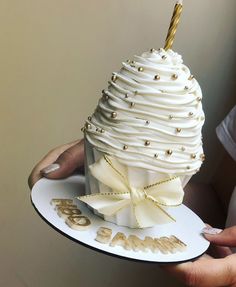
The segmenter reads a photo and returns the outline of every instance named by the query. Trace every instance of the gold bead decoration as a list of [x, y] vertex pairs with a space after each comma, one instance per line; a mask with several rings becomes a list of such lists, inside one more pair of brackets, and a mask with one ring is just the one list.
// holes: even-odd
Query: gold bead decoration
[[145, 142], [145, 146], [149, 146], [150, 145], [150, 141], [146, 140]]
[[86, 122], [86, 127], [87, 129], [91, 129], [92, 128], [91, 124], [87, 123]]
[[128, 148], [127, 144], [126, 146], [125, 144], [123, 147], [123, 150], [127, 150]]
[[125, 98], [128, 98], [128, 93], [126, 93], [125, 96]]
[[116, 112], [112, 112], [111, 115], [112, 118], [116, 118], [117, 117], [117, 113]]
[[148, 120], [147, 119], [145, 123], [148, 125], [150, 124], [150, 121]]
[[82, 126], [81, 131], [84, 132], [85, 130], [84, 126], [83, 128]]
[[196, 154], [191, 154], [191, 159], [195, 159], [196, 158]]
[[160, 80], [160, 76], [158, 74], [154, 76], [154, 80]]
[[92, 117], [90, 116], [89, 115], [88, 120], [91, 121]]
[[201, 97], [197, 97], [197, 101], [200, 102], [202, 101], [202, 98]]
[[155, 156], [153, 157], [158, 158], [158, 154], [157, 153], [153, 155]]
[[179, 133], [183, 130], [180, 128], [176, 128], [176, 132]]
[[185, 151], [185, 147], [182, 146], [181, 149], [181, 151]]
[[135, 106], [135, 103], [133, 102], [131, 102], [130, 105], [131, 108]]
[[187, 86], [185, 86], [184, 89], [187, 90], [190, 88]]
[[105, 94], [103, 96], [104, 100], [106, 100], [106, 102], [109, 98], [109, 96]]
[[169, 148], [166, 152], [167, 155], [172, 155], [173, 151], [170, 149]]
[[99, 130], [99, 128], [96, 128], [97, 133]]
[[155, 50], [156, 49], [152, 48], [150, 50], [151, 53], [155, 52]]
[[170, 120], [174, 118], [173, 117], [172, 115], [169, 115], [169, 118]]
[[205, 154], [201, 154], [200, 157], [201, 161], [204, 161], [205, 159]]
[[138, 93], [137, 89], [136, 91], [135, 89], [134, 94], [137, 95]]
[[188, 114], [190, 117], [193, 116], [193, 112], [189, 112], [189, 114]]
[[143, 72], [144, 70], [144, 68], [143, 67], [139, 67], [138, 70], [139, 72]]
[[129, 65], [131, 62], [131, 60], [129, 59], [126, 61]]
[[167, 58], [166, 54], [165, 56], [164, 54], [162, 57], [163, 60], [166, 60]]
[[188, 169], [190, 169], [190, 166], [185, 167]]
[[102, 91], [103, 95], [105, 93], [105, 89], [103, 89]]
[[192, 75], [190, 75], [188, 79], [189, 80], [195, 79], [194, 78], [194, 76]]
[[177, 74], [173, 74], [171, 78], [174, 80], [178, 79], [178, 75]]
[[106, 132], [105, 131], [103, 128], [99, 131], [102, 133]]
[[117, 76], [115, 75], [113, 75], [111, 79], [114, 83], [117, 79]]

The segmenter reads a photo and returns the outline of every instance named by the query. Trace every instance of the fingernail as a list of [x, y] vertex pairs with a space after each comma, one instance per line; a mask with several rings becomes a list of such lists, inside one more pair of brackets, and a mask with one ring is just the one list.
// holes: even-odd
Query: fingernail
[[59, 169], [60, 167], [60, 165], [56, 163], [55, 163], [48, 165], [48, 166], [41, 170], [41, 173], [46, 175], [47, 174], [48, 174]]
[[202, 233], [204, 234], [211, 235], [216, 235], [222, 232], [223, 231], [222, 229], [207, 227], [206, 227], [202, 229]]

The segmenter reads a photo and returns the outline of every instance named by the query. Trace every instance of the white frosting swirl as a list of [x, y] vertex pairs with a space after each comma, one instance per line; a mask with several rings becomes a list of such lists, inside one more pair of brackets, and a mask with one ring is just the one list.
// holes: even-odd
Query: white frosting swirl
[[95, 148], [107, 154], [112, 155], [128, 166], [139, 167], [168, 174], [183, 175], [196, 173], [202, 164], [203, 153], [201, 135], [201, 129], [204, 122], [204, 115], [201, 102], [202, 96], [201, 89], [197, 81], [192, 77], [188, 68], [184, 64], [180, 55], [170, 50], [159, 49], [144, 53], [140, 56], [135, 56], [133, 61], [122, 62], [123, 66], [119, 72], [114, 73], [107, 90], [103, 90], [103, 96], [100, 100], [94, 113], [85, 124], [85, 137]]

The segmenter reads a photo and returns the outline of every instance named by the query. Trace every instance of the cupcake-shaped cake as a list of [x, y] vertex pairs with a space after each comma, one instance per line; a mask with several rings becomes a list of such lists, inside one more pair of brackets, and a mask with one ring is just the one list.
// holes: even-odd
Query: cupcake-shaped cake
[[86, 152], [86, 196], [79, 199], [90, 205], [98, 215], [103, 216], [105, 220], [129, 227], [148, 227], [158, 224], [167, 223], [175, 219], [169, 214], [170, 208], [175, 208], [182, 203], [184, 193], [183, 188], [189, 180], [199, 169], [204, 159], [201, 130], [204, 122], [204, 114], [202, 108], [202, 93], [199, 85], [187, 66], [183, 64], [182, 57], [174, 51], [161, 49], [157, 50], [153, 49], [123, 63], [119, 72], [113, 73], [107, 89], [103, 90], [102, 96], [94, 113], [86, 122], [84, 127]]

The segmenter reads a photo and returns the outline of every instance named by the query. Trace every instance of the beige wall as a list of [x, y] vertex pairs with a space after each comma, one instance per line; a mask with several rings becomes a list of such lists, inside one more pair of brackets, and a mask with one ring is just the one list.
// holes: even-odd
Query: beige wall
[[[105, 0], [94, 1], [70, 0], [1, 0], [0, 6], [0, 148], [1, 199], [0, 204], [0, 243], [1, 251], [0, 286], [31, 286], [35, 287], [68, 286], [121, 286], [127, 280], [131, 286], [179, 286], [153, 265], [141, 264], [124, 261], [96, 253], [70, 241], [55, 232], [40, 219], [31, 207], [26, 180], [33, 165], [51, 148], [62, 143], [81, 137], [80, 129], [84, 120], [93, 110], [102, 90], [106, 85], [112, 71], [119, 69], [121, 61], [152, 47], [162, 46], [169, 23], [174, 1], [158, 0], [121, 0], [117, 1]], [[190, 66], [203, 88], [206, 123], [204, 130], [206, 153], [209, 159], [202, 171], [201, 180], [209, 181], [213, 170], [220, 157], [219, 145], [215, 144], [214, 128], [235, 101], [235, 45], [236, 41], [235, 20], [236, 0], [187, 0], [175, 44], [175, 50], [184, 55], [185, 63]]]

